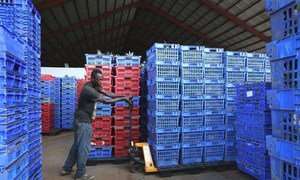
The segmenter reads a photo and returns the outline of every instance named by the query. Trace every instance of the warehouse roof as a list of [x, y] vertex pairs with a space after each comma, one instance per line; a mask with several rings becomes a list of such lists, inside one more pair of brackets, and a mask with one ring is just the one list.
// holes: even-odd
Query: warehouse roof
[[84, 54], [95, 53], [99, 48], [103, 53], [110, 52], [114, 54], [123, 54], [129, 51], [133, 51], [138, 55], [145, 55], [146, 50], [155, 42], [165, 42], [176, 43], [184, 45], [202, 45], [210, 47], [221, 47], [226, 50], [256, 52], [265, 52], [265, 44], [270, 41], [271, 34], [270, 29], [269, 17], [265, 11], [265, 1], [259, 0], [179, 0], [72, 0], [33, 0], [42, 17], [42, 66], [63, 66], [65, 62], [73, 66], [82, 66], [85, 62], [85, 58]]

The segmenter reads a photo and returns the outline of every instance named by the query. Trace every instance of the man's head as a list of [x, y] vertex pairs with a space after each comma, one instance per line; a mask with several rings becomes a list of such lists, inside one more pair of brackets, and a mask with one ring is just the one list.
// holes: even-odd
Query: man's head
[[102, 85], [103, 76], [101, 71], [98, 69], [94, 69], [91, 74], [91, 81], [95, 87], [101, 87]]

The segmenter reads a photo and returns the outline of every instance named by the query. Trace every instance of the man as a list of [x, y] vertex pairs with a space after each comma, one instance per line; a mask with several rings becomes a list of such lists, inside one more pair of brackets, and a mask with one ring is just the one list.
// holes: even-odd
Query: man
[[[96, 113], [96, 107], [97, 102], [99, 102], [107, 104], [111, 104], [120, 101], [124, 100], [130, 105], [132, 105], [132, 96], [126, 96], [113, 93], [109, 91], [103, 90], [101, 85], [103, 78], [102, 72], [98, 69], [93, 69], [91, 76], [91, 81], [86, 83], [83, 87], [79, 98], [78, 107], [75, 113], [74, 132], [74, 142], [64, 166], [63, 167], [62, 175], [67, 175], [71, 174], [73, 170], [73, 166], [77, 163], [77, 169], [75, 179], [80, 180], [89, 180], [94, 178], [94, 176], [86, 174], [86, 167], [85, 167], [88, 155], [90, 150], [91, 144], [91, 140], [93, 133], [91, 122], [95, 117]], [[113, 99], [104, 99], [102, 95], [103, 94], [112, 98]]]

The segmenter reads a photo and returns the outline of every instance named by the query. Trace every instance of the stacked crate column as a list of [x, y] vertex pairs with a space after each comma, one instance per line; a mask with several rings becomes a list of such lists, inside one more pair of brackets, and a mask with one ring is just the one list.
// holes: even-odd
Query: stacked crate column
[[224, 72], [223, 49], [219, 48], [204, 48], [203, 56], [204, 72], [203, 70], [204, 92], [203, 110], [204, 118], [203, 122], [204, 124], [204, 145], [205, 143], [203, 161], [206, 162], [226, 160], [226, 146], [225, 135], [226, 131], [224, 115], [225, 113], [225, 102], [224, 83], [225, 81], [224, 76]]
[[203, 75], [203, 53], [204, 47], [198, 46], [180, 46], [181, 76], [181, 114], [180, 123], [182, 131], [181, 134], [181, 158], [180, 160], [181, 164], [188, 164], [201, 163], [203, 160], [204, 138], [203, 123], [203, 97], [204, 90]]
[[57, 128], [61, 128], [61, 79], [56, 77], [55, 80], [54, 94], [55, 98], [55, 108], [54, 112], [55, 110], [54, 117], [54, 127]]
[[148, 130], [147, 126], [148, 120], [147, 110], [148, 106], [147, 99], [148, 90], [147, 81], [147, 72], [146, 65], [144, 62], [141, 66], [141, 70], [140, 75], [141, 76], [140, 83], [141, 90], [140, 91], [140, 129], [140, 139], [142, 142], [146, 142], [147, 140], [148, 134]]
[[[97, 159], [108, 158], [112, 156], [113, 137], [112, 134], [112, 123], [113, 119], [112, 112], [112, 105], [108, 104], [104, 104], [97, 101], [96, 114], [95, 119], [92, 119], [93, 136], [91, 140], [92, 146], [88, 159]], [[86, 63], [85, 67], [86, 71], [86, 75], [85, 79], [86, 83], [90, 82], [91, 78], [92, 71], [95, 69], [99, 69], [102, 73], [103, 77], [102, 84], [102, 89], [109, 91], [112, 91], [112, 55], [94, 54], [86, 54]], [[110, 97], [103, 96], [103, 98], [108, 99]], [[81, 92], [81, 87], [80, 89], [77, 90]], [[79, 83], [77, 87], [79, 88]], [[80, 97], [80, 95], [77, 96]]]
[[[140, 90], [140, 68], [141, 56], [115, 56], [115, 60], [116, 64], [115, 68], [114, 87], [114, 92], [118, 94], [125, 95], [132, 95], [133, 97], [132, 125], [132, 139], [134, 143], [139, 141], [140, 109], [139, 105], [140, 97], [139, 98]], [[128, 104], [124, 101], [115, 103], [114, 111], [114, 141], [115, 145], [114, 150], [116, 157], [128, 157], [128, 150], [130, 143], [130, 120]]]
[[179, 72], [180, 68], [179, 57], [179, 44], [161, 44], [155, 43], [147, 52], [147, 56], [148, 94], [147, 99], [148, 97], [148, 143], [150, 144], [151, 154], [157, 167], [162, 167], [178, 165], [179, 161], [180, 140], [179, 138], [180, 134], [179, 121], [179, 107], [180, 97], [179, 93], [180, 81]]
[[54, 120], [55, 100], [55, 79], [53, 76], [49, 75], [42, 75], [41, 78], [41, 91], [42, 111], [42, 132], [44, 133], [48, 133], [54, 130]]

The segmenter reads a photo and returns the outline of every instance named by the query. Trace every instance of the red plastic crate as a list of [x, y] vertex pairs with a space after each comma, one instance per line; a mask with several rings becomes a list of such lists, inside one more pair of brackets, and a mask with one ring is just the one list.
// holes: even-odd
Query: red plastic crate
[[42, 132], [50, 132], [54, 129], [54, 125], [52, 125], [42, 124]]
[[[114, 142], [115, 146], [125, 146], [123, 147], [129, 146], [130, 140], [130, 138], [128, 137], [121, 137], [115, 136], [114, 138]], [[138, 142], [138, 138], [133, 138], [133, 142], [136, 143]]]
[[111, 127], [112, 125], [112, 121], [113, 117], [111, 116], [96, 116], [96, 117], [92, 122], [92, 126], [96, 128], [99, 127], [99, 128], [104, 127]]
[[122, 87], [115, 86], [114, 89], [115, 93], [125, 95], [130, 95], [139, 96], [140, 88], [140, 86], [124, 87], [120, 86]]
[[112, 67], [110, 66], [92, 65], [85, 65], [85, 68], [87, 76], [90, 76], [92, 72], [94, 69], [98, 69], [101, 70], [101, 71], [103, 75], [104, 76], [111, 75], [112, 73]]
[[51, 76], [52, 75], [42, 74], [41, 76], [41, 80], [44, 81], [48, 81], [55, 82], [55, 77]]
[[[112, 82], [113, 77], [111, 76], [103, 76], [102, 84], [110, 84], [111, 86]], [[85, 76], [86, 83], [87, 82], [91, 80], [91, 77], [89, 76]]]
[[[115, 116], [114, 119], [114, 125], [117, 126], [130, 127], [130, 117], [128, 116]], [[135, 126], [139, 125], [139, 118], [141, 117], [137, 116], [132, 116], [132, 125]]]
[[112, 127], [100, 127], [102, 128], [93, 127], [93, 131], [94, 137], [101, 137], [99, 138], [106, 137], [110, 137], [112, 133]]
[[[114, 128], [114, 136], [123, 137], [129, 137], [130, 135], [130, 129], [128, 127], [124, 127], [116, 126]], [[138, 138], [139, 136], [139, 126], [133, 126], [132, 129], [132, 137], [134, 138]]]
[[130, 87], [135, 86], [135, 87], [140, 86], [140, 78], [138, 77], [116, 77], [114, 78], [115, 80], [115, 85], [119, 87], [123, 87], [122, 86], [126, 87]]
[[136, 66], [117, 66], [116, 68], [115, 66], [116, 76], [123, 77], [140, 77], [140, 67]]
[[128, 157], [128, 153], [129, 147], [123, 147], [115, 146], [114, 149], [114, 153], [115, 157]]
[[[98, 146], [111, 146], [112, 144], [112, 138], [114, 137], [110, 136], [108, 136], [106, 137], [98, 138], [92, 137], [91, 140], [93, 142]], [[104, 144], [101, 143], [104, 141]]]
[[[130, 108], [129, 107], [119, 106], [115, 106], [114, 109], [114, 115], [117, 116], [129, 116], [130, 112]], [[140, 106], [134, 106], [132, 110], [132, 116], [139, 116], [140, 112]]]

